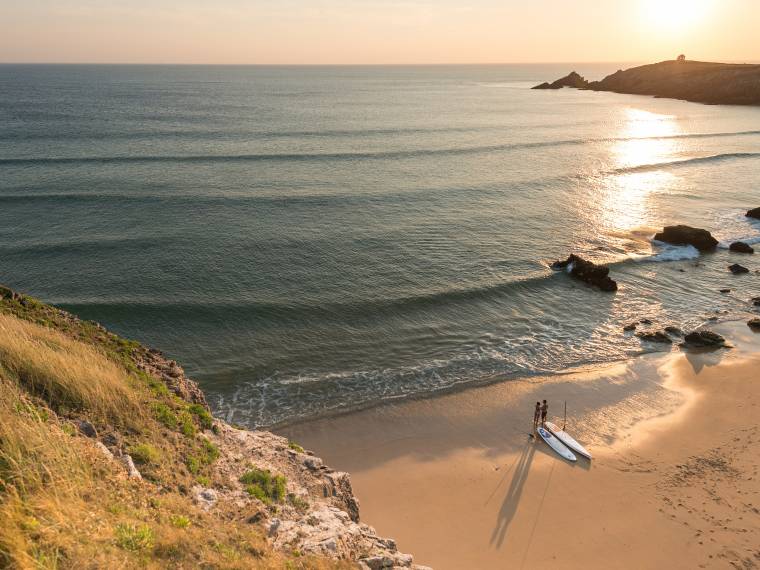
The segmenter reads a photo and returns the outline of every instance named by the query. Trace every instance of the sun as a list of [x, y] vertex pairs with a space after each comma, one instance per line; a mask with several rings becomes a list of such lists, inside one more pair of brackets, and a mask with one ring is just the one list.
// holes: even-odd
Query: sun
[[649, 28], [659, 32], [678, 33], [683, 33], [706, 21], [715, 0], [642, 0], [644, 17]]

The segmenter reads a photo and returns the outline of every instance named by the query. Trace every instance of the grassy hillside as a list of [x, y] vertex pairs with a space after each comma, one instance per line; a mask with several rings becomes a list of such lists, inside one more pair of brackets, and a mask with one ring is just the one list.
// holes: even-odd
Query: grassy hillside
[[[218, 449], [203, 432], [214, 427], [206, 406], [176, 396], [161, 379], [141, 370], [140, 359], [148, 349], [32, 299], [0, 288], [0, 542], [0, 568], [334, 568], [337, 562], [272, 552], [258, 526], [250, 523], [231, 506], [206, 513], [194, 503], [188, 490], [196, 485], [213, 486]], [[130, 478], [122, 460], [129, 454], [143, 478]]]

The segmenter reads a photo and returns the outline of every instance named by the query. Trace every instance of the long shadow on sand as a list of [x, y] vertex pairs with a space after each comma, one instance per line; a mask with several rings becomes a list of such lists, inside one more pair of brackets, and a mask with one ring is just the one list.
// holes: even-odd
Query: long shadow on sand
[[497, 524], [491, 536], [490, 544], [500, 548], [503, 543], [509, 526], [515, 515], [522, 493], [524, 485], [528, 477], [532, 461], [536, 450], [536, 446], [533, 440], [529, 440], [523, 448], [517, 461], [513, 476], [507, 493], [497, 517]]

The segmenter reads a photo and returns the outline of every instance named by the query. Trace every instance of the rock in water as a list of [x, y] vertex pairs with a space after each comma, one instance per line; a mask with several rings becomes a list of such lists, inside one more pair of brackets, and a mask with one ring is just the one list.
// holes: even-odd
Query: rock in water
[[734, 252], [752, 254], [754, 253], [754, 249], [751, 246], [744, 242], [732, 242], [729, 247], [730, 251]]
[[609, 268], [603, 265], [599, 265], [572, 254], [564, 261], [557, 261], [552, 264], [552, 268], [556, 270], [566, 269], [572, 276], [591, 285], [595, 286], [603, 291], [612, 292], [617, 290], [617, 283], [609, 277]]
[[699, 331], [694, 331], [687, 334], [684, 338], [684, 344], [686, 345], [700, 347], [714, 347], [725, 346], [725, 339], [720, 335], [708, 330], [703, 330]]
[[746, 214], [746, 216], [751, 218], [760, 219], [760, 207], [749, 210]]
[[732, 273], [736, 275], [738, 274], [749, 273], [749, 269], [739, 264], [734, 264], [728, 267], [728, 268]]
[[580, 88], [584, 88], [588, 86], [588, 81], [576, 72], [574, 71], [566, 76], [551, 83], [545, 82], [532, 88], [533, 89], [560, 89], [564, 87]]
[[691, 245], [701, 251], [709, 251], [715, 249], [719, 242], [713, 237], [709, 231], [684, 225], [677, 225], [675, 226], [666, 226], [662, 232], [657, 233], [654, 237], [655, 240], [677, 245]]
[[640, 332], [636, 333], [636, 336], [645, 341], [667, 344], [672, 344], [672, 339], [663, 331], [657, 331], [655, 332]]
[[747, 324], [753, 331], [760, 332], [760, 318], [753, 318], [747, 322]]

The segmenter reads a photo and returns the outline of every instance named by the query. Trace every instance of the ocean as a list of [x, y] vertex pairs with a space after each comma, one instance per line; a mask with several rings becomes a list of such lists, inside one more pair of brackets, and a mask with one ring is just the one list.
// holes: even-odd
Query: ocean
[[[506, 379], [555, 374], [672, 347], [644, 343], [621, 327], [642, 318], [687, 329], [749, 311], [749, 298], [760, 293], [756, 258], [727, 252], [726, 245], [737, 238], [760, 243], [760, 225], [743, 214], [760, 203], [760, 108], [713, 106], [646, 97], [570, 90], [533, 92], [529, 87], [576, 70], [590, 79], [599, 79], [624, 64], [549, 65], [313, 67], [0, 65], [0, 281], [165, 351], [199, 381], [219, 417], [248, 426], [271, 426], [374, 404]], [[549, 264], [574, 252], [609, 265], [621, 289], [615, 294], [601, 293], [550, 269]], [[674, 222], [708, 228], [722, 243], [714, 255], [651, 242], [654, 231]], [[754, 272], [734, 277], [725, 268], [737, 261]]]

